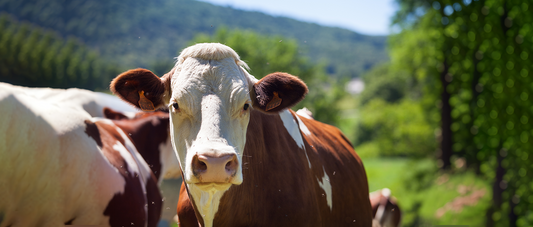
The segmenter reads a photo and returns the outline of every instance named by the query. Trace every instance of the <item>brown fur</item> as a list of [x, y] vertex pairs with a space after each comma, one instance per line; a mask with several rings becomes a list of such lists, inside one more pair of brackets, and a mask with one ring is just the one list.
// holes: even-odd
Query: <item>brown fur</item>
[[[351, 145], [337, 128], [310, 119], [300, 118], [312, 133], [310, 137], [304, 136], [305, 150], [300, 149], [284, 127], [279, 116], [275, 115], [267, 115], [257, 111], [252, 111], [247, 133], [247, 142], [244, 150], [243, 163], [243, 185], [233, 185], [223, 196], [217, 213], [214, 220], [214, 226], [275, 226], [279, 227], [300, 226], [372, 226], [372, 212], [368, 195], [368, 185], [365, 171], [362, 162], [353, 149]], [[198, 226], [193, 204], [185, 192], [185, 185], [182, 186], [178, 208], [178, 215], [181, 227]], [[330, 212], [324, 193], [317, 180], [324, 176], [324, 171], [328, 174], [332, 188], [333, 208]], [[305, 151], [312, 166], [310, 170], [307, 159]]]
[[161, 151], [159, 150], [159, 146], [167, 141], [169, 137], [169, 116], [167, 112], [138, 113], [132, 120], [122, 114], [114, 111], [108, 108], [104, 108], [104, 114], [106, 118], [113, 119], [113, 123], [120, 128], [131, 137], [132, 141], [140, 154], [147, 163], [158, 180], [162, 174], [161, 172], [162, 164], [160, 160]]
[[164, 104], [164, 98], [170, 91], [170, 73], [166, 74], [161, 78], [157, 77], [154, 73], [146, 69], [139, 68], [137, 69], [133, 69], [122, 73], [113, 80], [110, 85], [110, 90], [116, 95], [127, 102], [132, 104], [141, 109], [139, 102], [140, 99], [139, 92], [144, 90], [144, 96], [151, 101], [156, 109], [162, 107]]
[[[264, 112], [271, 113], [276, 113], [280, 111], [291, 107], [299, 102], [304, 98], [308, 91], [307, 87], [303, 81], [296, 77], [287, 73], [278, 72], [267, 75], [263, 78], [255, 84], [254, 84], [252, 93], [255, 97], [254, 108], [258, 109]], [[277, 92], [282, 101], [280, 105], [270, 110], [267, 110], [267, 104], [271, 101], [274, 96], [274, 92]]]
[[[143, 193], [142, 186], [136, 174], [127, 171], [128, 165], [120, 153], [113, 148], [117, 141], [125, 145], [124, 140], [117, 130], [115, 126], [110, 125], [99, 122], [94, 123], [86, 121], [86, 133], [91, 137], [97, 141], [109, 163], [115, 167], [124, 179], [126, 183], [123, 193], [117, 193], [109, 202], [103, 214], [109, 217], [109, 224], [112, 226], [119, 226], [142, 225], [147, 222], [149, 226], [155, 227], [160, 219], [162, 206], [161, 195], [157, 186], [156, 178], [152, 173], [144, 187], [146, 188], [146, 194]], [[146, 218], [144, 208], [148, 204], [148, 217]]]

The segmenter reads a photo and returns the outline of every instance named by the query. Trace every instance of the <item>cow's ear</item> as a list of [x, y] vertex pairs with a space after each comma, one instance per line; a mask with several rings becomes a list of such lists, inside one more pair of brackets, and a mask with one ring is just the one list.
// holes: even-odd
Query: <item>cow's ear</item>
[[160, 78], [150, 71], [146, 69], [137, 68], [139, 69], [133, 69], [122, 73], [111, 82], [110, 89], [113, 93], [127, 102], [139, 108], [144, 111], [153, 111], [160, 107], [168, 103], [170, 88], [170, 73]]
[[308, 91], [307, 87], [303, 81], [296, 77], [286, 73], [277, 72], [275, 73], [271, 73], [260, 80], [253, 85], [253, 96], [252, 96], [254, 108], [267, 113], [276, 113], [284, 109], [292, 107], [304, 98]]
[[127, 119], [129, 118], [125, 115], [119, 112], [113, 110], [107, 107], [104, 107], [103, 109], [104, 117], [109, 119], [116, 120], [120, 120]]

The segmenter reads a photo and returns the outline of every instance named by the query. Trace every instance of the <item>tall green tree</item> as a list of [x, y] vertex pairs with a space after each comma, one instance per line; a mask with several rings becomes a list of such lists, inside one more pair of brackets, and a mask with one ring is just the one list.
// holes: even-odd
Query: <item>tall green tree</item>
[[530, 54], [533, 50], [533, 15], [531, 11], [533, 1], [505, 0], [476, 0], [452, 1], [398, 0], [401, 9], [396, 16], [395, 24], [402, 27], [403, 31], [391, 40], [402, 40], [410, 44], [411, 51], [410, 55], [404, 54], [402, 43], [392, 42], [392, 56], [403, 55], [402, 63], [416, 74], [419, 81], [425, 83], [424, 95], [427, 96], [428, 110], [433, 104], [439, 108], [441, 125], [441, 159], [444, 169], [451, 165], [450, 159], [452, 155], [466, 159], [469, 166], [493, 181], [492, 205], [486, 212], [486, 226], [532, 226], [533, 218], [531, 213], [533, 201], [533, 188], [528, 179], [532, 176], [531, 153], [533, 142], [530, 137], [533, 132], [529, 120], [533, 115], [533, 103], [530, 97], [533, 91], [533, 81], [530, 76], [531, 66]]

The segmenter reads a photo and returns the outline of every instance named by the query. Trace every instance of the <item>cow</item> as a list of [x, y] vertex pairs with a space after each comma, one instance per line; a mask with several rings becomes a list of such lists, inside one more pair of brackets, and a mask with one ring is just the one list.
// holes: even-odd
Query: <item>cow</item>
[[381, 227], [396, 227], [400, 226], [401, 220], [401, 215], [402, 217], [401, 211], [397, 203], [395, 198], [391, 196], [391, 192], [389, 188], [385, 188], [370, 193], [369, 198], [371, 203], [373, 215], [374, 215], [374, 220], [379, 223]]
[[[161, 214], [162, 200], [158, 185], [158, 178], [152, 171], [142, 155], [147, 154], [150, 147], [136, 147], [129, 136], [127, 131], [123, 130], [112, 120], [100, 118], [93, 118], [85, 111], [75, 108], [65, 108], [62, 104], [36, 98], [10, 86], [0, 85], [0, 112], [3, 117], [0, 121], [0, 174], [0, 226], [52, 226], [75, 225], [124, 226], [156, 226]], [[155, 121], [164, 120], [164, 116], [147, 116], [138, 119], [136, 127], [157, 132], [168, 132], [168, 114], [167, 120], [162, 122], [163, 130], [149, 126]], [[174, 153], [167, 145], [167, 152]]]
[[285, 73], [272, 73], [259, 80], [248, 73], [247, 66], [230, 47], [216, 43], [195, 44], [183, 50], [178, 57], [175, 65], [171, 71], [160, 78], [148, 70], [142, 68], [129, 70], [119, 75], [111, 82], [110, 89], [117, 96], [145, 111], [152, 111], [161, 107], [169, 107], [171, 140], [180, 164], [183, 180], [178, 208], [180, 226], [330, 226], [372, 226], [372, 211], [368, 195], [368, 184], [363, 164], [346, 137], [335, 127], [311, 119], [301, 118], [289, 109], [303, 99], [308, 90], [304, 82], [295, 76]]
[[131, 117], [127, 116], [122, 112], [114, 110], [104, 106], [103, 111], [104, 118], [112, 119], [113, 124], [117, 126], [129, 136], [143, 158], [147, 163], [158, 180], [159, 185], [163, 179], [181, 178], [181, 170], [178, 162], [173, 150], [170, 142], [169, 123], [169, 116], [168, 112], [156, 111], [158, 112], [139, 112]]
[[99, 92], [95, 92], [83, 89], [76, 88], [62, 89], [53, 88], [29, 87], [18, 86], [0, 82], [0, 86], [29, 95], [41, 100], [45, 100], [53, 102], [66, 108], [73, 108], [83, 110], [89, 113], [93, 117], [105, 117], [102, 110], [106, 107], [111, 107], [115, 110], [130, 118], [132, 118], [140, 110], [112, 95]]

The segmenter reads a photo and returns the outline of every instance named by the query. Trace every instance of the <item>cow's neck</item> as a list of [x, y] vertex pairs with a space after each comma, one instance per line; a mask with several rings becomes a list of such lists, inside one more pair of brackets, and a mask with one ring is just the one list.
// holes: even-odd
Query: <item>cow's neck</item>
[[230, 188], [231, 184], [211, 184], [207, 185], [187, 184], [189, 194], [192, 198], [196, 207], [198, 212], [203, 220], [204, 224], [203, 227], [212, 227], [214, 218], [218, 210], [221, 198], [226, 191]]

